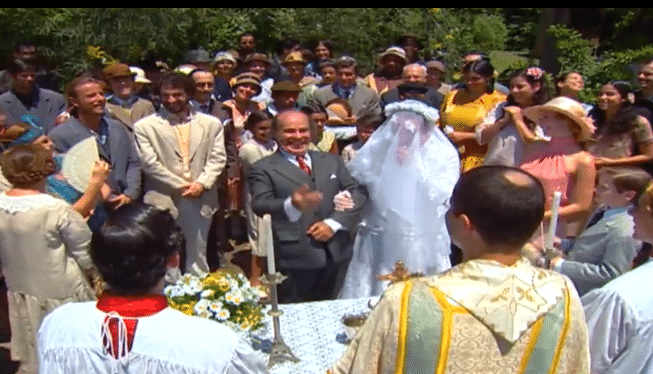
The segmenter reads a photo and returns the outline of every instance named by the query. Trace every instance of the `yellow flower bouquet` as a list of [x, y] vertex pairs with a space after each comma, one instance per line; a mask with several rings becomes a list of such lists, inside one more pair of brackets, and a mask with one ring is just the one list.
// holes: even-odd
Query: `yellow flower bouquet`
[[261, 296], [258, 290], [251, 286], [247, 278], [242, 274], [234, 274], [222, 271], [196, 276], [188, 274], [182, 276], [176, 283], [165, 288], [165, 294], [171, 307], [186, 314], [213, 320], [226, 325], [237, 332], [252, 331], [263, 327], [264, 306], [258, 303]]

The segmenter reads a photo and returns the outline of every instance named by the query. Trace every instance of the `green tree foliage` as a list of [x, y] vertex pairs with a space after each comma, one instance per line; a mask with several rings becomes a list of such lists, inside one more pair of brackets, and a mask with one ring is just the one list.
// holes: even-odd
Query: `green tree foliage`
[[503, 8], [499, 10], [502, 12], [508, 31], [508, 38], [506, 42], [506, 47], [508, 50], [515, 51], [529, 50], [535, 43], [535, 39], [536, 31], [542, 10], [541, 8]]
[[135, 64], [147, 53], [153, 53], [173, 66], [180, 63], [186, 50], [200, 46], [212, 51], [234, 48], [238, 35], [244, 32], [252, 32], [259, 38], [259, 48], [267, 52], [274, 52], [274, 43], [282, 37], [291, 36], [308, 43], [322, 39], [334, 40], [337, 51], [355, 56], [366, 71], [375, 69], [378, 52], [393, 44], [397, 37], [406, 32], [416, 33], [429, 50], [438, 50], [439, 56], [449, 63], [457, 63], [460, 54], [469, 50], [487, 50], [502, 49], [507, 39], [508, 28], [497, 10], [474, 9], [422, 8], [138, 8], [0, 8], [0, 35], [5, 43], [0, 49], [6, 56], [17, 41], [27, 40], [35, 42], [66, 82], [76, 71], [96, 67], [113, 59]]
[[582, 100], [588, 102], [593, 102], [598, 91], [602, 85], [611, 80], [618, 80], [633, 81], [635, 77], [636, 65], [643, 60], [653, 56], [653, 46], [648, 45], [634, 49], [625, 49], [617, 51], [607, 51], [600, 55], [596, 56], [596, 48], [591, 45], [589, 41], [583, 38], [579, 32], [560, 25], [550, 26], [549, 31], [556, 41], [556, 49], [559, 54], [558, 60], [561, 66], [560, 72], [577, 71], [585, 77], [585, 88], [578, 97]]

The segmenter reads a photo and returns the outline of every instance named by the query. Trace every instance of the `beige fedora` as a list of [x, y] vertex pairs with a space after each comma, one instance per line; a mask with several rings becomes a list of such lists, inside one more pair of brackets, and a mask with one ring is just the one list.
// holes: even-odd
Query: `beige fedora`
[[549, 110], [563, 115], [570, 119], [579, 126], [581, 132], [577, 141], [585, 141], [589, 140], [596, 129], [591, 118], [587, 116], [584, 109], [579, 102], [573, 99], [561, 96], [551, 100], [542, 105], [534, 106], [524, 109], [524, 115], [533, 121], [537, 120], [539, 112], [543, 110]]

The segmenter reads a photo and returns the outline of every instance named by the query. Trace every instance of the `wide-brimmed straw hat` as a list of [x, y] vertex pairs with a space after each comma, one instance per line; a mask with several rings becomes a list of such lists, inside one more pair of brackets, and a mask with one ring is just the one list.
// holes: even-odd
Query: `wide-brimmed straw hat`
[[134, 83], [151, 84], [152, 82], [148, 79], [146, 78], [144, 70], [138, 67], [131, 66], [129, 67], [130, 71], [134, 74]]
[[577, 141], [584, 141], [589, 140], [596, 129], [591, 118], [587, 116], [584, 109], [580, 103], [573, 99], [565, 97], [557, 97], [542, 105], [534, 106], [524, 109], [524, 115], [530, 119], [536, 121], [541, 110], [545, 110], [552, 111], [563, 115], [570, 119], [580, 127], [580, 134]]
[[130, 69], [130, 67], [126, 64], [116, 62], [109, 65], [104, 68], [103, 71], [104, 74], [107, 79], [112, 79], [122, 77], [131, 77], [135, 75]]

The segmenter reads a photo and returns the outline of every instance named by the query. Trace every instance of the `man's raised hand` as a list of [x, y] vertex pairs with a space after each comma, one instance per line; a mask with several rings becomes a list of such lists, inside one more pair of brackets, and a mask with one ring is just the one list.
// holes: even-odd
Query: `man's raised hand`
[[310, 189], [307, 184], [302, 184], [299, 188], [292, 193], [291, 198], [291, 202], [293, 206], [303, 213], [311, 211], [317, 208], [321, 204], [323, 196], [321, 192]]

